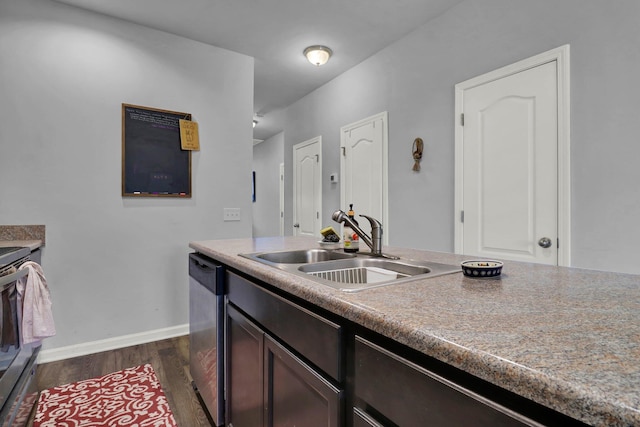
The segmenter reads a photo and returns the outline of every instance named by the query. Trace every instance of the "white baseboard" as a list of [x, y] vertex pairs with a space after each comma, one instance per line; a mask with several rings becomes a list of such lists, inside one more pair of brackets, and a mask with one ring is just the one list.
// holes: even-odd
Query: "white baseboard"
[[38, 363], [46, 363], [106, 351], [132, 346], [189, 334], [189, 325], [185, 324], [172, 327], [160, 329], [117, 337], [100, 340], [74, 345], [51, 349], [44, 349], [39, 353]]

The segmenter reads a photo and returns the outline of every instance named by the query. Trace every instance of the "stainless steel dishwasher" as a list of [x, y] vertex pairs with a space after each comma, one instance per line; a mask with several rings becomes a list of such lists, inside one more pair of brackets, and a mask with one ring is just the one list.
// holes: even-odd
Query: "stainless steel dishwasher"
[[190, 345], [190, 370], [193, 381], [194, 388], [199, 394], [208, 411], [215, 426], [223, 426], [225, 421], [224, 412], [224, 309], [224, 270], [222, 266], [215, 263], [211, 258], [192, 252], [189, 256], [189, 323]]

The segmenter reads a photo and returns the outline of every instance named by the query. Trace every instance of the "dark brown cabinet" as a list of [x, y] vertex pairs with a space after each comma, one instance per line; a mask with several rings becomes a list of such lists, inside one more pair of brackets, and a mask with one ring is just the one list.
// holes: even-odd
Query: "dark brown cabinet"
[[327, 381], [304, 362], [267, 335], [265, 339], [265, 375], [266, 425], [270, 427], [293, 427], [297, 426], [314, 427], [340, 427], [341, 403], [341, 392]]
[[[229, 273], [227, 279], [228, 286], [226, 354], [227, 400], [227, 425], [231, 427], [341, 427], [343, 418], [342, 391], [331, 382], [340, 374], [340, 353], [341, 327], [278, 296], [233, 273]], [[320, 372], [316, 366], [324, 367], [331, 375], [324, 371]]]
[[241, 310], [258, 324], [268, 333], [286, 344], [331, 378], [339, 382], [343, 376], [341, 360], [343, 350], [341, 345], [343, 330], [341, 326], [315, 313], [265, 289], [253, 282], [232, 272], [227, 272], [227, 290], [228, 300]]
[[226, 372], [227, 382], [226, 386], [227, 402], [227, 425], [237, 427], [250, 426], [259, 427], [263, 426], [263, 414], [264, 410], [263, 387], [264, 332], [240, 313], [233, 306], [227, 305], [227, 339]]
[[[400, 427], [423, 426], [445, 427], [452, 426], [520, 427], [540, 425], [487, 399], [476, 394], [363, 338], [356, 336], [355, 349], [355, 386], [356, 406], [354, 414], [354, 426], [385, 425], [391, 423]], [[373, 409], [377, 415], [369, 414]], [[376, 418], [380, 424], [375, 423]]]

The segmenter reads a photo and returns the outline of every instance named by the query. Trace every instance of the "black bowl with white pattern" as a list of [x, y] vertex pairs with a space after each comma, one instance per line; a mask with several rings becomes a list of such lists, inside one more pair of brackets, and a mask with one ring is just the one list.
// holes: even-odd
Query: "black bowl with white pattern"
[[464, 275], [468, 277], [479, 278], [496, 277], [501, 275], [503, 264], [502, 262], [493, 260], [469, 260], [461, 262], [461, 267]]

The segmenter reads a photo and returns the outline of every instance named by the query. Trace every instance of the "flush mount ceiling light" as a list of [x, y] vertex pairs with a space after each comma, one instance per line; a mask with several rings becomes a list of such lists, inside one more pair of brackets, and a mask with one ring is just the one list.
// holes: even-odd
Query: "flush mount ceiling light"
[[303, 52], [305, 56], [309, 61], [311, 63], [317, 66], [323, 65], [328, 61], [332, 54], [332, 50], [329, 47], [318, 45], [306, 47]]

